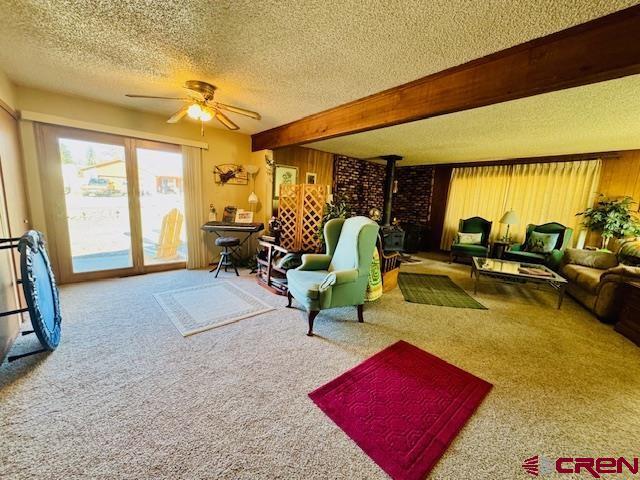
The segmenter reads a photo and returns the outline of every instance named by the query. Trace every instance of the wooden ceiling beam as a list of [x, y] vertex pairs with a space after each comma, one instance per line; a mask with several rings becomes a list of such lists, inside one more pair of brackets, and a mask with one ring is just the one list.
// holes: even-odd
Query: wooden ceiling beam
[[252, 151], [296, 145], [380, 128], [470, 109], [640, 73], [640, 4], [606, 16], [490, 55], [301, 119], [252, 135]]

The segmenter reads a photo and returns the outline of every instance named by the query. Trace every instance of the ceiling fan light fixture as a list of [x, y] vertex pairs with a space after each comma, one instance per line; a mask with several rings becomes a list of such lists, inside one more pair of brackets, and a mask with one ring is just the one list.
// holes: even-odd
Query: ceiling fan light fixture
[[188, 107], [187, 113], [189, 117], [195, 120], [197, 120], [201, 119], [201, 114], [202, 116], [203, 111], [200, 105], [196, 103]]
[[180, 121], [186, 116], [201, 123], [201, 133], [204, 134], [204, 123], [215, 119], [230, 130], [237, 130], [241, 128], [222, 112], [227, 112], [244, 116], [256, 120], [260, 120], [261, 116], [259, 113], [239, 107], [225, 104], [214, 101], [214, 95], [216, 91], [216, 87], [206, 82], [194, 80], [188, 80], [184, 86], [190, 92], [184, 97], [167, 97], [132, 94], [126, 94], [127, 97], [172, 100], [182, 100], [186, 103], [168, 119], [166, 123], [174, 124]]
[[203, 108], [200, 113], [200, 117], [199, 117], [201, 121], [206, 122], [210, 121], [213, 118], [214, 114], [209, 108]]

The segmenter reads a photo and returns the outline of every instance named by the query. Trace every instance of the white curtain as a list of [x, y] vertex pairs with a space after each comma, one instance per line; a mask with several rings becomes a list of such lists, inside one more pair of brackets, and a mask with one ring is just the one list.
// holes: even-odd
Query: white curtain
[[185, 203], [185, 217], [188, 255], [187, 256], [187, 269], [196, 269], [206, 267], [208, 263], [208, 253], [205, 242], [205, 234], [200, 228], [207, 220], [208, 215], [205, 205], [205, 201], [203, 193], [203, 166], [202, 149], [189, 146], [182, 146], [183, 160], [184, 191]]
[[514, 210], [520, 219], [520, 224], [510, 226], [510, 235], [517, 241], [523, 240], [527, 224], [540, 224], [555, 221], [574, 229], [573, 242], [577, 238], [581, 219], [574, 214], [592, 205], [596, 195], [601, 171], [601, 160], [587, 160], [583, 161], [543, 163], [498, 166], [453, 168], [441, 245], [441, 249], [448, 250], [458, 229], [459, 220], [477, 215], [493, 222], [491, 241], [505, 234], [506, 227], [498, 222], [507, 210]]

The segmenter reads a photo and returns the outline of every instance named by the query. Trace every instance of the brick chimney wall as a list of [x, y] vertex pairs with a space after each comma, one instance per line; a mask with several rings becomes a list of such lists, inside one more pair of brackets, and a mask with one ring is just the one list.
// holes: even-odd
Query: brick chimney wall
[[352, 206], [352, 214], [368, 216], [371, 208], [377, 208], [382, 211], [384, 200], [385, 165], [344, 156], [336, 155], [334, 159], [334, 174], [333, 191], [334, 195], [344, 199]]
[[400, 222], [417, 223], [423, 226], [429, 226], [431, 218], [431, 205], [434, 177], [434, 167], [427, 165], [414, 166], [397, 167], [395, 177], [398, 183], [398, 192], [393, 196], [392, 213], [392, 217], [396, 217]]
[[[385, 165], [339, 155], [334, 155], [334, 172], [333, 191], [334, 195], [345, 199], [353, 206], [353, 215], [363, 215], [368, 216], [370, 209], [374, 207], [382, 211], [384, 202], [384, 193]], [[392, 218], [397, 218], [400, 222], [417, 223], [424, 227], [429, 226], [431, 217], [431, 204], [434, 176], [434, 166], [397, 166], [395, 177], [398, 183], [398, 192], [393, 196], [392, 213]]]

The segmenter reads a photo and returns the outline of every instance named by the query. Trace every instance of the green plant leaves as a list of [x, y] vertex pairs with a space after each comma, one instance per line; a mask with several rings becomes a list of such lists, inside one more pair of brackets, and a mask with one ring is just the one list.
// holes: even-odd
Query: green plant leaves
[[618, 238], [630, 237], [640, 235], [640, 221], [637, 216], [637, 213], [631, 211], [632, 207], [635, 203], [632, 198], [627, 196], [616, 199], [609, 199], [604, 194], [599, 194], [599, 198], [594, 207], [590, 207], [583, 211], [576, 214], [576, 216], [582, 216], [583, 220], [582, 224], [590, 230], [601, 233], [602, 237], [607, 240], [613, 237]]

